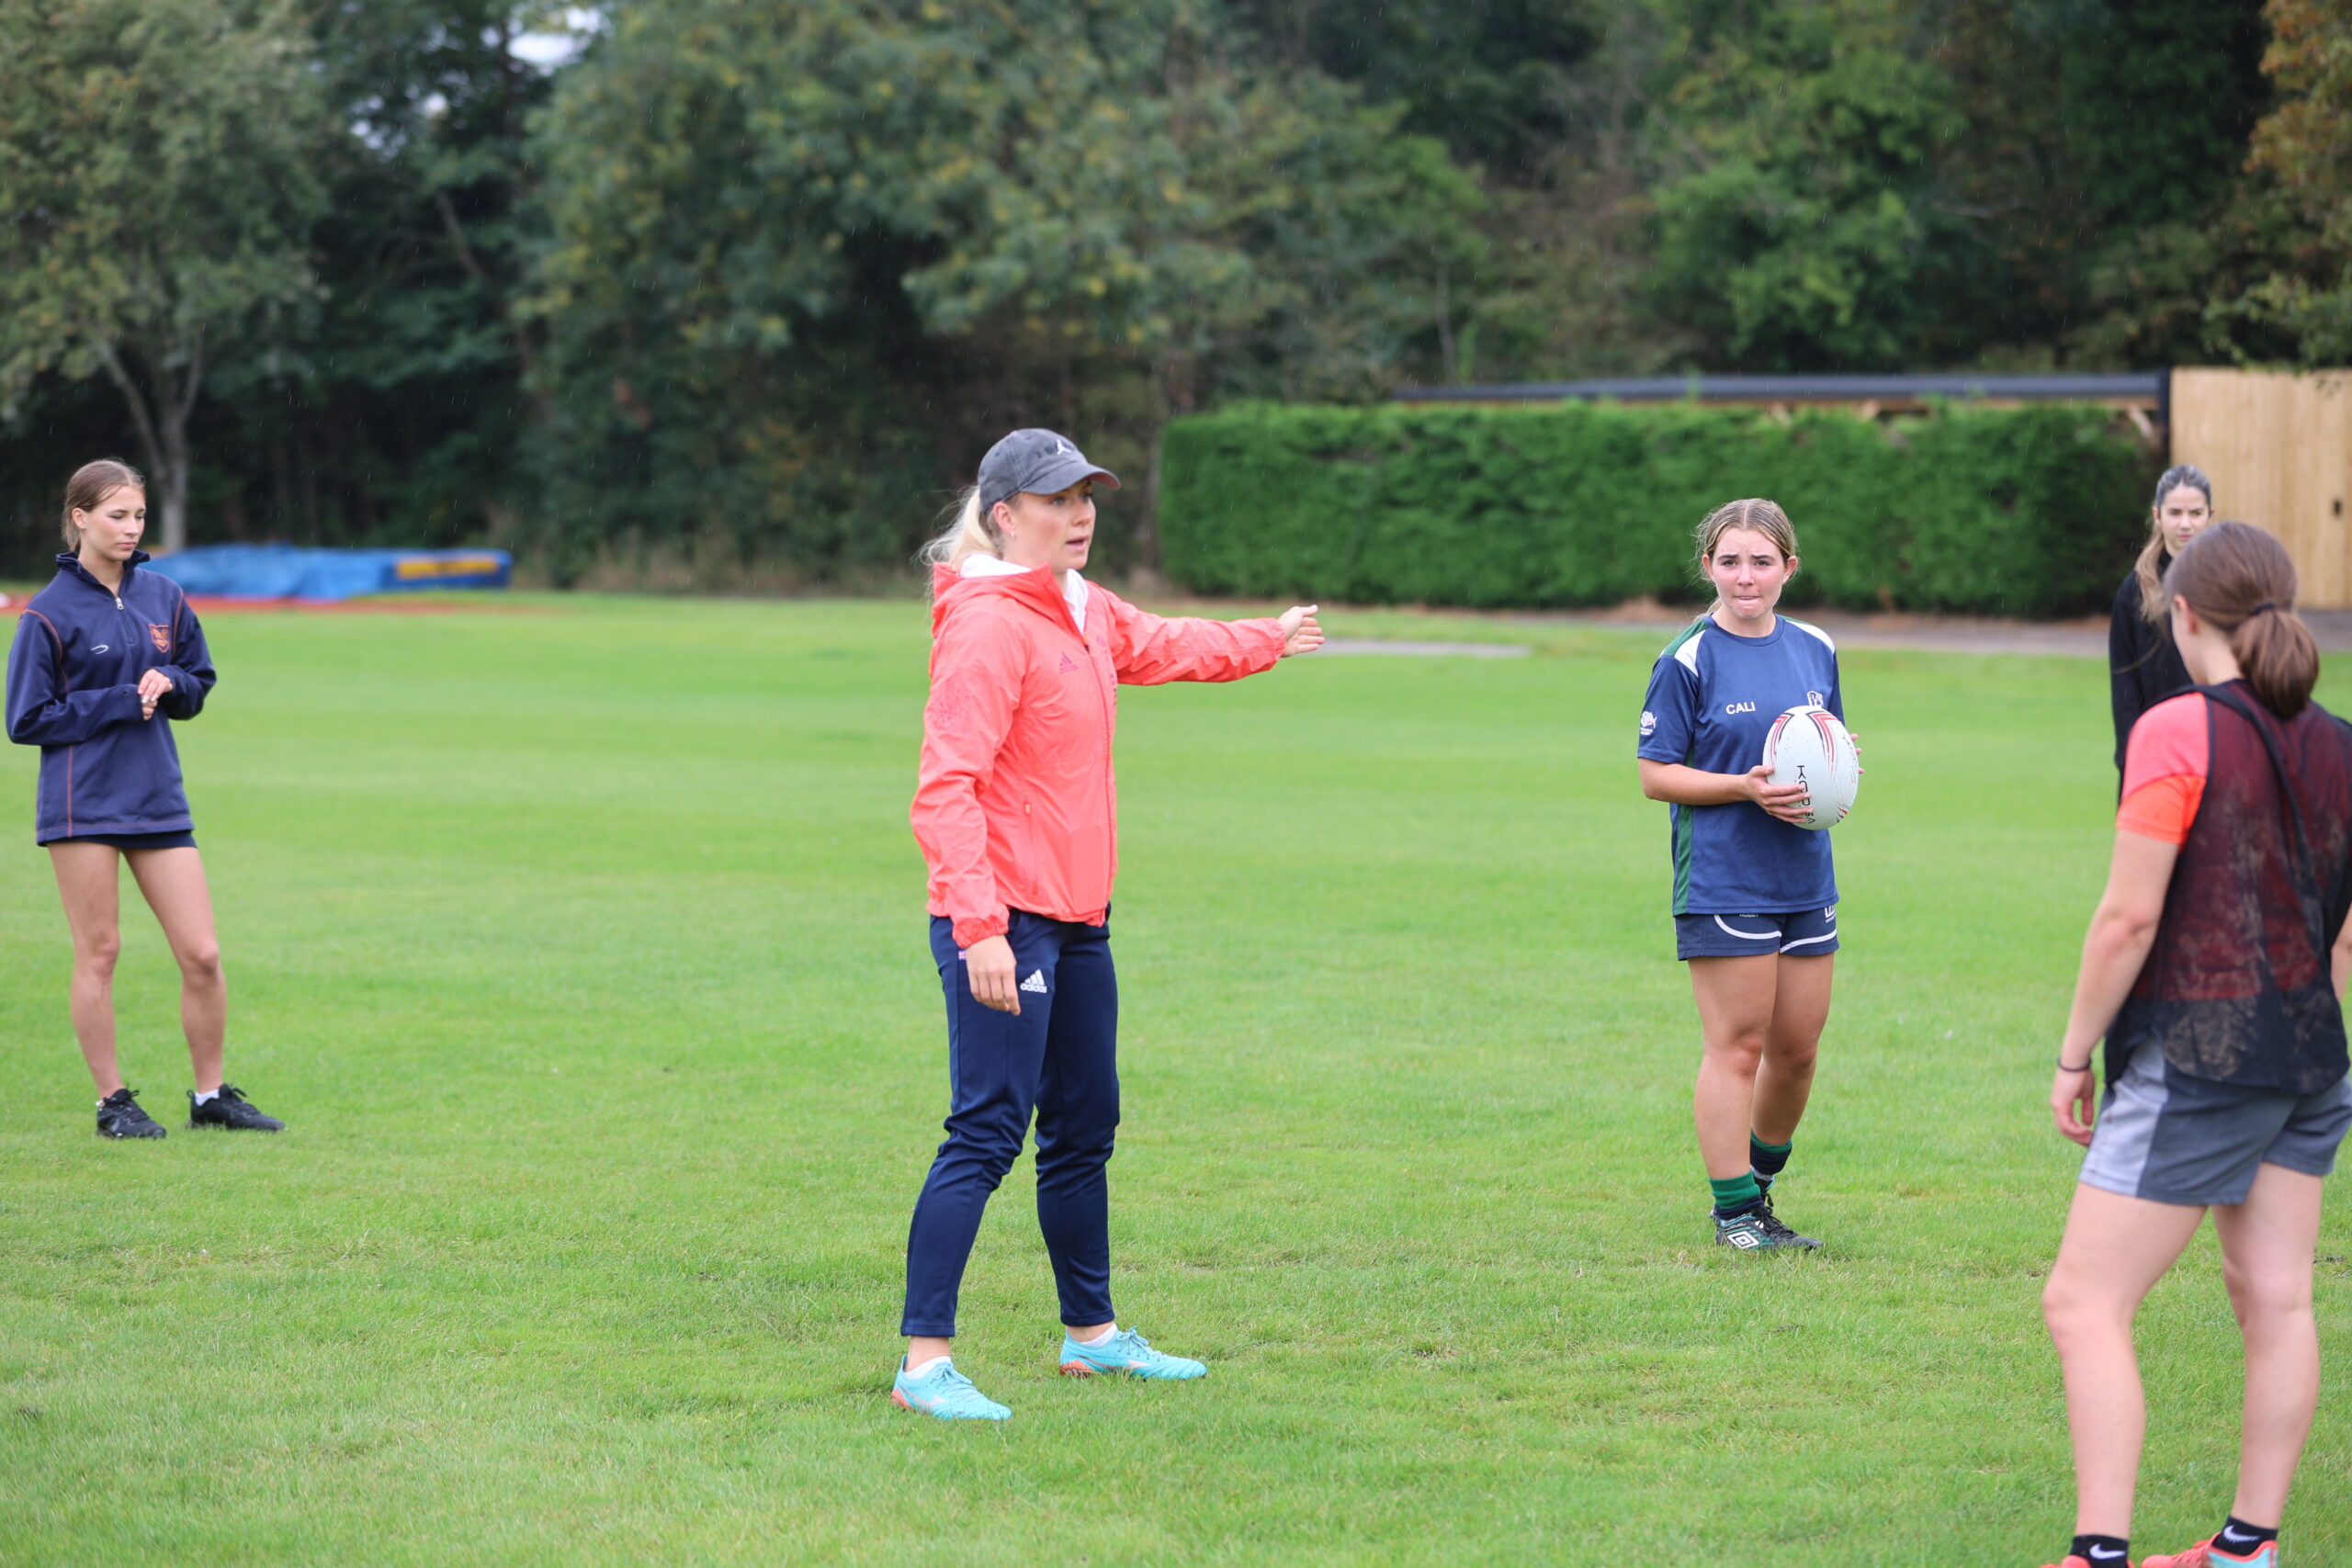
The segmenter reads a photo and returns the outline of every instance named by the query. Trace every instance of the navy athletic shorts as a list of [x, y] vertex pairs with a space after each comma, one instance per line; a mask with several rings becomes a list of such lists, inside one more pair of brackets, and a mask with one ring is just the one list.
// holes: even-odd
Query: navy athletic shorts
[[2352, 1119], [2352, 1078], [2310, 1095], [2213, 1082], [2182, 1074], [2165, 1061], [2160, 1045], [2151, 1042], [2134, 1050], [2120, 1078], [2105, 1091], [2080, 1181], [2121, 1195], [2181, 1205], [2233, 1205], [2245, 1201], [2260, 1165], [2267, 1162], [2314, 1177], [2327, 1176]]
[[198, 847], [191, 829], [173, 831], [118, 834], [84, 834], [64, 836], [40, 841], [40, 848], [58, 843], [81, 842], [102, 843], [121, 850], [141, 850]]
[[1675, 918], [1678, 960], [1779, 953], [1795, 956], [1818, 956], [1835, 953], [1838, 945], [1835, 906], [1792, 912], [1725, 915], [1707, 914], [1679, 915]]

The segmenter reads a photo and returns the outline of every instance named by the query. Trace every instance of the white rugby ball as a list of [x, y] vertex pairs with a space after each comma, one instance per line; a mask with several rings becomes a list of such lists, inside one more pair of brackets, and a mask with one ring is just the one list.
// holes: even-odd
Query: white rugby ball
[[1774, 785], [1800, 784], [1806, 788], [1810, 810], [1802, 827], [1824, 830], [1847, 817], [1857, 795], [1861, 770], [1854, 743], [1839, 718], [1825, 708], [1812, 704], [1789, 707], [1776, 718], [1765, 747], [1763, 762]]

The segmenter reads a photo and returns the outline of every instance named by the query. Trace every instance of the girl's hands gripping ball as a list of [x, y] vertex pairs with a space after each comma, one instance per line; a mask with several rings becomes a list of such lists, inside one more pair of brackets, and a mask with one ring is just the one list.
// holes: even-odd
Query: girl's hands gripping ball
[[1781, 799], [1793, 802], [1793, 809], [1758, 796], [1758, 804], [1781, 818], [1807, 829], [1826, 829], [1844, 818], [1854, 803], [1861, 773], [1858, 748], [1839, 718], [1824, 707], [1808, 704], [1791, 707], [1778, 716], [1767, 742], [1762, 768], [1773, 791], [1785, 791], [1793, 786], [1797, 794]]

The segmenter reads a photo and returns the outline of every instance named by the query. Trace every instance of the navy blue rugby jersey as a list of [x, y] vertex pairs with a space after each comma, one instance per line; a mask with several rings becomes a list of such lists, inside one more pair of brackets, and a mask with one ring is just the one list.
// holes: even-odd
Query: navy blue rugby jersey
[[[1789, 706], [1815, 703], [1844, 718], [1834, 642], [1817, 627], [1779, 615], [1773, 631], [1760, 638], [1732, 636], [1707, 617], [1696, 622], [1663, 651], [1654, 669], [1640, 721], [1638, 757], [1717, 773], [1743, 773], [1760, 763], [1773, 721]], [[1834, 906], [1837, 898], [1829, 834], [1781, 821], [1752, 803], [1669, 807], [1676, 915], [1788, 912]]]

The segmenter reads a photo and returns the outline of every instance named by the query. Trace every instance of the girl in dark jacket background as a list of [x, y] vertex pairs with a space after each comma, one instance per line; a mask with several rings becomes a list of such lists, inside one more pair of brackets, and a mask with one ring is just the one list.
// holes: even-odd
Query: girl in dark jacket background
[[2159, 479], [2151, 514], [2150, 536], [2134, 566], [2120, 586], [2112, 608], [2109, 637], [2111, 698], [2115, 736], [2114, 761], [2120, 776], [2124, 767], [2128, 738], [2138, 717], [2156, 704], [2187, 690], [2192, 683], [2165, 619], [2161, 579], [2173, 558], [2213, 519], [2211, 484], [2207, 475], [2191, 464], [2169, 468]]
[[8, 661], [6, 712], [10, 739], [42, 748], [35, 838], [50, 852], [75, 948], [70, 1005], [74, 1032], [99, 1095], [96, 1129], [101, 1136], [160, 1138], [165, 1132], [141, 1109], [118, 1071], [111, 985], [119, 949], [119, 865], [124, 860], [162, 926], [182, 973], [182, 1019], [194, 1074], [189, 1125], [274, 1132], [283, 1123], [260, 1112], [221, 1077], [227, 998], [210, 901], [169, 724], [197, 716], [216, 680], [200, 626], [176, 582], [139, 570], [146, 511], [142, 478], [125, 464], [105, 460], [85, 465], [69, 480], [65, 507], [66, 552], [56, 557], [60, 572], [20, 615]]

